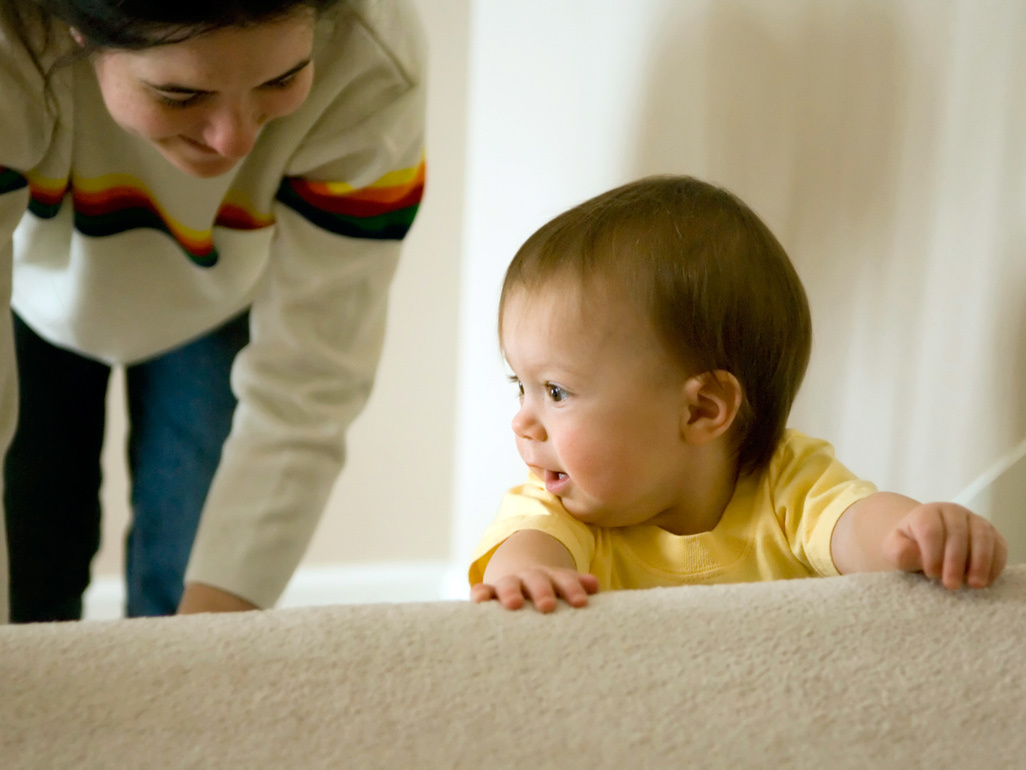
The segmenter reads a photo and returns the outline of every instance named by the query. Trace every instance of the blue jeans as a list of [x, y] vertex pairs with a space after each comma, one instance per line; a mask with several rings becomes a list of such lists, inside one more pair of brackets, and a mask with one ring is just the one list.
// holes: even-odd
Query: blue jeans
[[[100, 545], [100, 459], [105, 421], [105, 403], [110, 367], [47, 343], [15, 315], [14, 324], [19, 373], [19, 422], [6, 458], [4, 499], [10, 567], [11, 622], [26, 622], [80, 619], [82, 612], [82, 596], [90, 581], [90, 564]], [[128, 462], [131, 481], [132, 520], [126, 543], [127, 614], [131, 617], [174, 614], [183, 592], [183, 578], [202, 509], [237, 404], [229, 385], [230, 368], [238, 351], [249, 341], [247, 312], [207, 335], [153, 359], [125, 368], [129, 421]]]

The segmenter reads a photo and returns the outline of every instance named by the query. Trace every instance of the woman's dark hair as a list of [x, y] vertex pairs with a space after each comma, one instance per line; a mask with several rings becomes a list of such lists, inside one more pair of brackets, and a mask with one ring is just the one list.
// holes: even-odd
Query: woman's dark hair
[[48, 16], [59, 20], [78, 31], [87, 46], [96, 49], [136, 50], [163, 44], [177, 42], [224, 27], [245, 26], [278, 20], [306, 7], [318, 13], [336, 5], [339, 0], [171, 0], [29, 0], [31, 4]]
[[[24, 46], [48, 85], [50, 73], [59, 67], [103, 49], [137, 50], [183, 41], [221, 28], [247, 26], [280, 20], [305, 7], [320, 15], [343, 0], [0, 0], [0, 11], [7, 27]], [[62, 25], [73, 28], [81, 38], [81, 46], [75, 46], [70, 53], [54, 55], [53, 49], [66, 32], [58, 28]]]

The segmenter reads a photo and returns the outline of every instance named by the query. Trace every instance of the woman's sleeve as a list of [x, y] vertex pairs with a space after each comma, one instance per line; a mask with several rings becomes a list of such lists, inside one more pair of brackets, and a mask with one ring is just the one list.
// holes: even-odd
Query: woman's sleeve
[[277, 601], [308, 545], [345, 457], [345, 430], [368, 400], [382, 346], [388, 291], [404, 237], [417, 210], [423, 186], [424, 92], [421, 80], [403, 71], [391, 79], [380, 75], [365, 79], [385, 102], [354, 125], [344, 122], [364, 96], [348, 90], [339, 96], [338, 110], [327, 113], [296, 153], [278, 191], [275, 214], [277, 230], [267, 274], [251, 309], [251, 343], [236, 357], [231, 383], [239, 402], [202, 518], [185, 580], [211, 585], [266, 608]]
[[[13, 172], [0, 166], [0, 461], [6, 452], [16, 428], [18, 395], [17, 388], [17, 367], [14, 350], [10, 304], [12, 283], [13, 233], [27, 206], [28, 200], [28, 187], [23, 184], [11, 190], [10, 184], [18, 182]], [[9, 594], [7, 552], [2, 503], [3, 497], [3, 474], [0, 472], [0, 623], [6, 623], [9, 617], [8, 598]]]
[[[17, 366], [15, 357], [10, 309], [13, 259], [13, 234], [27, 209], [30, 196], [30, 190], [24, 173], [37, 165], [42, 159], [50, 140], [54, 117], [47, 111], [41, 74], [28, 56], [24, 48], [2, 23], [3, 16], [0, 12], [0, 160], [0, 461], [6, 452], [16, 427], [18, 395], [17, 390]], [[0, 624], [8, 619], [8, 581], [7, 552], [2, 505], [3, 477], [0, 472]]]

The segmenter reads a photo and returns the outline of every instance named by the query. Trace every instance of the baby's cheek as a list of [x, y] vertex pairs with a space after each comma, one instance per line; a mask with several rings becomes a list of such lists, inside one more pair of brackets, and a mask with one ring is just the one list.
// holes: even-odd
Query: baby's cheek
[[624, 451], [621, 445], [607, 440], [595, 441], [585, 432], [567, 435], [560, 452], [560, 458], [564, 467], [581, 489], [596, 499], [608, 499], [615, 489], [623, 485], [626, 477], [633, 473], [633, 464], [629, 453]]

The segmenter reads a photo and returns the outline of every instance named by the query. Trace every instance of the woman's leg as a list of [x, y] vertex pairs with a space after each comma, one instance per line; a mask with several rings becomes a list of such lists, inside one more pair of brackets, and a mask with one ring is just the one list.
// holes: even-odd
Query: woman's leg
[[82, 617], [82, 594], [90, 582], [90, 563], [100, 544], [100, 459], [105, 421], [105, 398], [110, 369], [105, 365], [48, 344], [15, 315], [14, 330], [19, 379], [19, 418], [16, 432], [6, 456], [4, 500], [10, 568], [11, 622], [73, 620]]
[[236, 403], [228, 378], [235, 355], [249, 340], [248, 312], [204, 337], [147, 362], [126, 368], [130, 419], [129, 458], [132, 480], [133, 520], [126, 546], [127, 610], [129, 617], [174, 614], [181, 597], [184, 574], [207, 492], [220, 459], [221, 449], [229, 431]]

